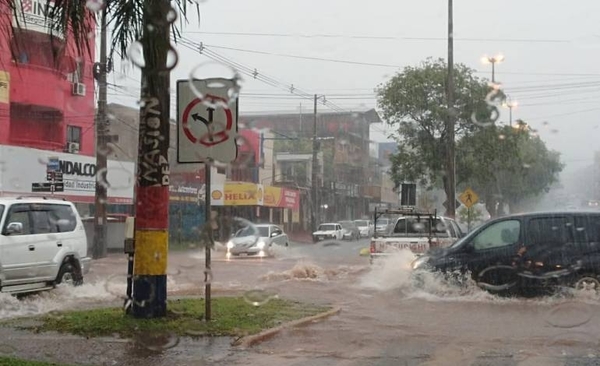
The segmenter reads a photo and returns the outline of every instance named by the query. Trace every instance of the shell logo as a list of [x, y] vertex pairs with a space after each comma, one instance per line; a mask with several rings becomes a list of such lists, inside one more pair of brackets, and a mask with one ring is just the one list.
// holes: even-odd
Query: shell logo
[[260, 201], [263, 199], [263, 193], [262, 188], [259, 188], [257, 194], [257, 200]]
[[222, 198], [223, 194], [220, 190], [214, 190], [211, 195], [212, 199], [216, 200], [220, 200]]

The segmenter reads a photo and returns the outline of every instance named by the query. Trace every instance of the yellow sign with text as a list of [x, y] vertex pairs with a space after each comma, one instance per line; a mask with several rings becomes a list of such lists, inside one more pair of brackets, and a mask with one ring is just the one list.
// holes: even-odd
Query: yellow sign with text
[[224, 191], [224, 205], [229, 206], [249, 206], [262, 204], [262, 188], [252, 183], [226, 183]]

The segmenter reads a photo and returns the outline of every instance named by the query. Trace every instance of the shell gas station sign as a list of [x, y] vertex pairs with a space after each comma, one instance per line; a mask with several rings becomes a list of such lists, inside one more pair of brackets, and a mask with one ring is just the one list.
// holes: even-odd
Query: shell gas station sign
[[211, 204], [215, 206], [259, 206], [289, 208], [297, 211], [299, 207], [299, 192], [294, 190], [279, 187], [265, 186], [258, 184], [242, 182], [232, 182], [221, 185], [213, 185], [211, 192]]
[[241, 183], [227, 183], [223, 185], [214, 185], [211, 190], [211, 204], [217, 206], [253, 206], [257, 205], [259, 206], [263, 205], [264, 192], [263, 191], [263, 186], [259, 184], [247, 183], [239, 182]]

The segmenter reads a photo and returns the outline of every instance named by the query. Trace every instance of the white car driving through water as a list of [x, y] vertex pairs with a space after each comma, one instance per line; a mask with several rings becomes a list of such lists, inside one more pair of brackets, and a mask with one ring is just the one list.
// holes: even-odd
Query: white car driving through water
[[270, 224], [257, 224], [259, 225], [248, 226], [237, 231], [227, 244], [227, 257], [236, 256], [252, 256], [265, 257], [274, 255], [274, 249], [273, 245], [278, 245], [284, 247], [289, 247], [289, 239], [286, 233], [279, 226]]

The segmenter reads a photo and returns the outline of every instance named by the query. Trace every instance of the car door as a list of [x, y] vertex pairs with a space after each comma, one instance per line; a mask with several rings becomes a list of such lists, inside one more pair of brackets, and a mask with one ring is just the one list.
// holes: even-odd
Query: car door
[[584, 262], [588, 255], [580, 250], [581, 243], [575, 243], [573, 228], [574, 224], [572, 215], [560, 214], [529, 217], [527, 224], [528, 229], [525, 238], [525, 249], [520, 262], [520, 269], [528, 287], [543, 287], [560, 278], [571, 274], [571, 267], [579, 261]]
[[48, 280], [52, 280], [57, 276], [59, 264], [57, 258], [64, 244], [61, 236], [65, 236], [59, 232], [59, 226], [52, 209], [52, 205], [45, 204], [41, 205], [32, 204], [30, 213], [33, 230], [33, 235], [31, 235], [31, 244], [35, 247], [34, 254], [37, 259], [38, 265], [38, 276]]
[[[39, 258], [35, 257], [35, 247], [32, 240], [33, 232], [33, 226], [31, 221], [29, 204], [16, 204], [9, 207], [2, 229], [2, 239], [0, 247], [0, 256], [4, 278], [3, 286], [22, 282], [26, 282], [37, 277], [38, 273]], [[22, 223], [23, 230], [19, 233], [8, 233], [7, 228], [12, 223]]]
[[482, 288], [493, 291], [501, 291], [515, 288], [519, 282], [519, 278], [515, 262], [523, 245], [523, 239], [522, 221], [518, 218], [507, 218], [507, 219], [495, 222], [486, 227], [473, 237], [471, 242], [473, 254], [467, 264], [467, 268], [471, 273], [472, 277], [478, 284]]

